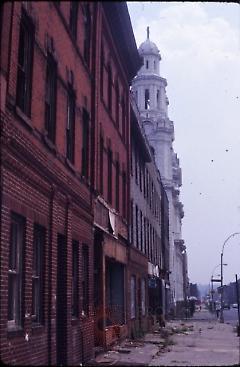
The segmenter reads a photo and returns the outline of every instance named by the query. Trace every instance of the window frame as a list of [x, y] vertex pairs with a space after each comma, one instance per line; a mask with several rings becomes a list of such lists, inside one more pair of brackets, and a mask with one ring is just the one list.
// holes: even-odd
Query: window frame
[[124, 170], [122, 173], [122, 212], [123, 218], [126, 218], [127, 216], [127, 209], [126, 204], [127, 196], [126, 198], [127, 192], [127, 186], [126, 188], [127, 182], [126, 173]]
[[145, 102], [145, 110], [149, 110], [150, 108], [150, 93], [149, 89], [145, 89], [144, 97], [145, 99], [144, 98]]
[[[44, 303], [43, 299], [44, 295], [43, 289], [44, 285], [44, 257], [46, 242], [46, 229], [42, 226], [37, 223], [34, 223], [33, 249], [32, 282], [32, 308], [31, 315], [32, 323], [40, 325], [43, 324], [43, 311]], [[34, 285], [37, 284], [37, 292], [34, 292]], [[38, 299], [36, 301], [35, 295]], [[34, 256], [37, 255], [37, 258]], [[37, 250], [36, 248], [37, 245]], [[35, 298], [35, 303], [34, 301]]]
[[78, 318], [79, 316], [79, 241], [73, 239], [72, 242], [72, 295], [71, 308], [71, 312], [72, 318]]
[[108, 201], [111, 205], [112, 201], [112, 151], [110, 147], [108, 149]]
[[109, 61], [107, 69], [108, 75], [108, 109], [111, 114], [112, 110], [112, 70], [110, 62]]
[[88, 316], [89, 314], [89, 249], [88, 245], [84, 244], [83, 243], [82, 252], [82, 315], [84, 316]]
[[69, 28], [72, 36], [75, 41], [77, 40], [77, 34], [78, 26], [77, 28], [78, 20], [78, 12], [79, 6], [78, 2], [72, 1], [70, 3], [70, 9], [69, 24]]
[[17, 75], [16, 98], [16, 105], [27, 117], [31, 118], [31, 107], [32, 87], [33, 67], [34, 45], [34, 38], [35, 28], [33, 23], [31, 19], [27, 14], [22, 6], [22, 11], [21, 16], [19, 34], [18, 56], [17, 65]]
[[86, 109], [84, 107], [83, 109], [82, 129], [82, 176], [83, 176], [88, 179], [89, 177], [89, 161], [90, 163], [89, 156], [89, 133], [90, 129], [89, 124], [90, 118], [88, 113]]
[[67, 114], [66, 135], [66, 156], [69, 161], [73, 164], [74, 164], [75, 156], [75, 118], [76, 98], [75, 93], [72, 87], [73, 86], [69, 84], [68, 88], [67, 103]]
[[116, 175], [115, 184], [115, 202], [116, 210], [119, 211], [119, 201], [120, 185], [120, 165], [118, 159], [115, 164]]
[[90, 61], [90, 57], [91, 39], [91, 15], [90, 11], [89, 4], [84, 4], [83, 7], [84, 28], [83, 54], [84, 60], [89, 67]]
[[[22, 216], [13, 212], [11, 213], [10, 234], [9, 252], [8, 275], [8, 329], [21, 329], [23, 326], [23, 312], [24, 304], [23, 306], [24, 298], [23, 290], [24, 280], [24, 255], [26, 236], [26, 219]], [[15, 242], [13, 237], [14, 225], [17, 232]], [[13, 277], [14, 286], [12, 288], [10, 285], [12, 281]], [[10, 291], [13, 291], [12, 295], [12, 299], [10, 299]], [[9, 314], [12, 313], [12, 316]]]
[[56, 61], [51, 53], [48, 53], [47, 58], [46, 80], [45, 103], [45, 129], [47, 132], [47, 137], [54, 145], [56, 140], [56, 120], [57, 86], [57, 65]]

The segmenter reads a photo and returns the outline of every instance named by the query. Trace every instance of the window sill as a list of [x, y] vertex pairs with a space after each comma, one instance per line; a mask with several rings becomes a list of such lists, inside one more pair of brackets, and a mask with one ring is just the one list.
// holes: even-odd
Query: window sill
[[25, 125], [27, 127], [31, 130], [33, 130], [33, 127], [31, 119], [26, 116], [18, 106], [17, 105], [15, 110], [17, 115]]

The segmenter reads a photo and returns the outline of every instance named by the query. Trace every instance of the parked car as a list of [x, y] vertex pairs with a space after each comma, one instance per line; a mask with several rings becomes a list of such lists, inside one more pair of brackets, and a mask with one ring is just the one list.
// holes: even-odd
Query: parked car
[[223, 308], [226, 309], [230, 309], [230, 304], [226, 302], [223, 303]]
[[238, 308], [238, 304], [237, 303], [233, 303], [235, 304], [232, 304], [232, 308]]

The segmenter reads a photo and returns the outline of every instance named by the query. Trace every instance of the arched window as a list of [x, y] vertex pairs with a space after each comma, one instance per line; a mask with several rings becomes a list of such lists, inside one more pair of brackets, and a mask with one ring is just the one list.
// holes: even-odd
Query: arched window
[[149, 89], [145, 89], [145, 108], [147, 111], [150, 107], [150, 102]]

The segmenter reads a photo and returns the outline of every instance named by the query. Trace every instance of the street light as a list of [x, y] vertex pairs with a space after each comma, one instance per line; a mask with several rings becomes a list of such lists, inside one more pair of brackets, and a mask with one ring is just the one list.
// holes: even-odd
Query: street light
[[236, 235], [240, 235], [240, 232], [236, 232], [232, 234], [224, 241], [221, 254], [221, 301], [220, 318], [220, 323], [224, 323], [223, 310], [223, 253], [225, 245], [229, 239], [235, 236]]

